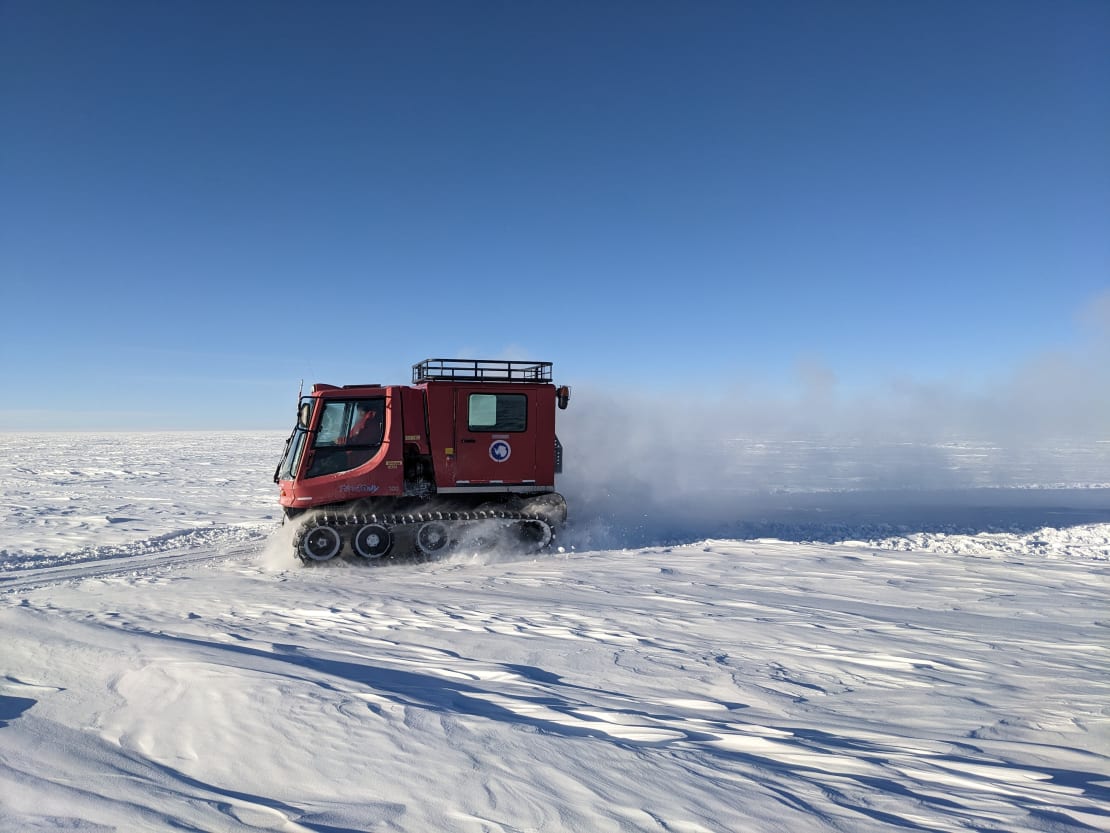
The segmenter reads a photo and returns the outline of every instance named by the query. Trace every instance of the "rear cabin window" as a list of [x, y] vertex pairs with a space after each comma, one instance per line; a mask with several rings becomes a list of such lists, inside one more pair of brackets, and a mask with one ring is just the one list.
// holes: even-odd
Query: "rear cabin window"
[[470, 432], [522, 432], [527, 430], [527, 396], [523, 394], [476, 394], [469, 395], [468, 425]]

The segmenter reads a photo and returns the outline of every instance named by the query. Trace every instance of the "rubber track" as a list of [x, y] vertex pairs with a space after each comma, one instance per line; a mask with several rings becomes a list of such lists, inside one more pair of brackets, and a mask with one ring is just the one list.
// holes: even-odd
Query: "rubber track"
[[[321, 526], [336, 527], [346, 542], [351, 537], [344, 533], [344, 528], [359, 527], [368, 524], [378, 524], [386, 527], [396, 536], [398, 528], [415, 527], [433, 521], [462, 524], [486, 521], [504, 521], [506, 526], [520, 522], [540, 523], [546, 527], [549, 541], [537, 550], [550, 546], [555, 539], [555, 529], [549, 519], [541, 514], [496, 510], [456, 511], [433, 511], [406, 513], [357, 513], [329, 512], [324, 510], [305, 522], [294, 537], [294, 551], [297, 558], [310, 565], [325, 564], [335, 560], [353, 561], [374, 565], [396, 560], [425, 557], [417, 550], [403, 554], [392, 553], [380, 558], [363, 559], [356, 556], [341, 559], [340, 555], [322, 562], [306, 560], [301, 557], [301, 546], [304, 539], [314, 528]], [[443, 555], [449, 553], [449, 548], [445, 548]]]

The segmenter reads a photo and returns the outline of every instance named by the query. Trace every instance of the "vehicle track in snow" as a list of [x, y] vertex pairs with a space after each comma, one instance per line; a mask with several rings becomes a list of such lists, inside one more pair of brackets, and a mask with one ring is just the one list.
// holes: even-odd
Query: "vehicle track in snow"
[[94, 578], [105, 578], [155, 573], [208, 561], [236, 559], [258, 552], [262, 547], [270, 530], [261, 524], [239, 526], [224, 526], [180, 531], [113, 547], [89, 548], [70, 553], [37, 557], [19, 557], [0, 561], [0, 596], [57, 584]]

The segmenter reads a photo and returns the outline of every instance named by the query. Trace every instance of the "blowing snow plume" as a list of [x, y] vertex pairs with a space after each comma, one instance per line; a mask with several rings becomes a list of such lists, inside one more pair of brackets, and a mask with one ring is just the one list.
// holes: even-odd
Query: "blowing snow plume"
[[618, 394], [577, 385], [575, 406], [559, 416], [567, 447], [562, 489], [569, 502], [573, 529], [567, 538], [579, 546], [632, 546], [679, 541], [698, 534], [818, 538], [857, 537], [877, 524], [888, 534], [892, 525], [963, 532], [1100, 520], [1110, 517], [1110, 337], [1109, 294], [1093, 305], [1087, 318], [1091, 331], [1081, 351], [1043, 355], [1023, 365], [1007, 378], [974, 391], [952, 384], [895, 380], [880, 389], [852, 395], [842, 394], [832, 373], [812, 363], [802, 368], [794, 392], [771, 396], [752, 390], [716, 400], [658, 396], [657, 392], [630, 391]]

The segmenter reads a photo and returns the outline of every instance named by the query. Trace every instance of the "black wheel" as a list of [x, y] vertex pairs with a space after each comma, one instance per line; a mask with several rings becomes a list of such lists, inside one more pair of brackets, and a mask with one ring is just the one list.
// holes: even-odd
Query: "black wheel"
[[307, 530], [300, 543], [298, 553], [302, 559], [308, 561], [321, 562], [330, 560], [338, 554], [342, 546], [342, 538], [339, 532], [335, 527], [327, 525], [318, 525]]
[[530, 515], [537, 515], [547, 520], [550, 525], [558, 527], [565, 524], [567, 517], [567, 505], [565, 499], [561, 494], [553, 492], [527, 499], [521, 510]]
[[393, 543], [393, 534], [388, 528], [380, 524], [372, 523], [361, 526], [357, 531], [352, 542], [352, 547], [355, 554], [364, 559], [371, 560], [385, 556], [391, 550]]
[[417, 548], [423, 555], [430, 556], [442, 552], [447, 546], [449, 542], [448, 528], [443, 524], [437, 521], [430, 521], [421, 525], [416, 534], [415, 541]]
[[527, 520], [519, 523], [516, 528], [518, 538], [527, 547], [529, 552], [541, 550], [551, 544], [554, 536], [551, 528], [546, 522], [535, 520]]

